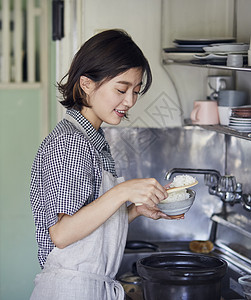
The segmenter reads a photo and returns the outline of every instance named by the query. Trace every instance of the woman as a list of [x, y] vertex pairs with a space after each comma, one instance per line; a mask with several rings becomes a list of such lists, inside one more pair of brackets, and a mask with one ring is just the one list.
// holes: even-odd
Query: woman
[[[89, 300], [112, 299], [124, 299], [124, 293], [120, 284], [114, 280], [122, 258], [127, 235], [128, 223], [140, 215], [156, 219], [163, 218], [172, 219], [157, 209], [156, 204], [167, 197], [166, 189], [153, 178], [143, 179], [136, 179], [125, 181], [121, 178], [117, 178], [114, 161], [111, 155], [109, 146], [100, 127], [103, 122], [113, 125], [119, 124], [137, 100], [139, 94], [144, 94], [150, 87], [152, 78], [149, 65], [140, 49], [125, 32], [118, 30], [108, 30], [94, 36], [83, 45], [75, 56], [68, 73], [59, 84], [59, 89], [63, 96], [62, 104], [68, 109], [64, 118], [41, 144], [33, 164], [31, 180], [31, 202], [36, 228], [39, 261], [43, 271], [35, 278], [35, 287], [30, 299], [84, 299]], [[125, 205], [129, 200], [130, 206]]]

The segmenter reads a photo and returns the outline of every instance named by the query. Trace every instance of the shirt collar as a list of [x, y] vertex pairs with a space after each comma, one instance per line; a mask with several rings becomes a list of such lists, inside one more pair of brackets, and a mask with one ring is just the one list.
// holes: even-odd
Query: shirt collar
[[107, 150], [109, 149], [109, 146], [106, 140], [105, 139], [104, 133], [101, 127], [97, 131], [90, 122], [78, 111], [74, 109], [68, 109], [66, 112], [66, 114], [68, 114], [74, 118], [85, 130], [89, 139], [94, 146], [98, 151]]

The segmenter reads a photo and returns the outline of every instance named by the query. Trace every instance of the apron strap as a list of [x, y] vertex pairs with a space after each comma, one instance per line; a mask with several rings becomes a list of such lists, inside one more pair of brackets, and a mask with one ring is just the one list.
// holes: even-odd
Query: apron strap
[[100, 280], [106, 282], [111, 285], [114, 291], [116, 299], [115, 297], [115, 299], [119, 300], [123, 300], [124, 298], [124, 290], [122, 286], [119, 281], [113, 279], [107, 276], [103, 275], [96, 274], [90, 273], [88, 274], [88, 278], [92, 278], [96, 280]]
[[116, 280], [111, 278], [108, 276], [94, 273], [78, 271], [79, 270], [74, 270], [62, 268], [51, 268], [48, 270], [47, 271], [46, 268], [41, 272], [45, 273], [49, 272], [50, 273], [58, 273], [70, 275], [77, 276], [81, 276], [82, 278], [91, 279], [108, 283], [112, 288], [113, 289], [115, 294], [115, 298], [113, 299], [120, 300], [124, 300], [124, 290], [122, 286], [119, 281]]
[[[87, 134], [86, 130], [80, 125], [76, 119], [75, 119], [70, 115], [66, 113], [64, 117], [64, 119], [65, 119], [74, 125], [90, 142], [90, 139], [88, 135]], [[103, 173], [103, 166], [100, 155], [96, 148], [94, 146], [94, 149], [96, 153], [99, 158], [102, 170]]]

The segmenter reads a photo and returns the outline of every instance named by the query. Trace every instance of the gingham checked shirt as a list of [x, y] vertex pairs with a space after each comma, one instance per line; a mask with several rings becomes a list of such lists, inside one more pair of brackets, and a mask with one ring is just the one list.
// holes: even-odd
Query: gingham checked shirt
[[55, 247], [50, 238], [48, 229], [58, 221], [58, 213], [64, 213], [72, 216], [76, 212], [83, 206], [93, 201], [98, 197], [102, 176], [102, 167], [116, 176], [115, 164], [110, 152], [110, 148], [105, 138], [101, 128], [97, 131], [88, 120], [83, 117], [80, 112], [72, 109], [65, 112], [74, 118], [85, 129], [89, 139], [70, 122], [64, 119], [58, 123], [54, 130], [44, 140], [40, 146], [32, 166], [31, 176], [30, 200], [36, 228], [36, 238], [38, 245], [38, 257], [40, 265], [42, 268], [50, 251]]

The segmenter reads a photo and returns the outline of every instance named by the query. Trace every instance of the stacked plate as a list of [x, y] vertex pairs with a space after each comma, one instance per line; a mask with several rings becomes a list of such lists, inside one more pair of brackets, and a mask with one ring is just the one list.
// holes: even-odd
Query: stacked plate
[[218, 44], [212, 44], [202, 48], [206, 52], [204, 53], [199, 53], [194, 55], [194, 57], [203, 61], [204, 60], [210, 61], [211, 60], [217, 62], [221, 62], [225, 65], [227, 63], [227, 59], [229, 54], [241, 54], [245, 64], [246, 64], [247, 56], [247, 52], [249, 48], [249, 44], [241, 43], [220, 43]]
[[243, 54], [247, 54], [247, 52], [249, 49], [249, 44], [243, 43], [222, 43], [218, 44], [212, 44], [203, 48], [203, 50], [209, 53], [220, 53], [224, 54], [233, 53], [239, 54], [237, 53]]
[[212, 52], [208, 58], [209, 54], [205, 54], [204, 47], [208, 47], [212, 44], [221, 45], [221, 44], [228, 45], [232, 44], [236, 41], [234, 37], [211, 37], [209, 38], [177, 38], [173, 41], [174, 47], [164, 48], [163, 58], [168, 61], [168, 60], [177, 61], [188, 61], [193, 63], [206, 64], [210, 59], [210, 63], [219, 64], [226, 64], [226, 55], [216, 55]]
[[238, 131], [245, 132], [251, 132], [251, 106], [246, 106], [244, 107], [238, 107], [232, 108], [232, 111], [231, 116], [229, 122], [229, 127]]
[[231, 37], [216, 37], [214, 38], [198, 38], [200, 39], [189, 38], [181, 39], [183, 38], [178, 38], [173, 41], [176, 45], [178, 47], [197, 47], [202, 48], [208, 46], [212, 44], [220, 44], [225, 43], [223, 44], [233, 43], [235, 42], [235, 38]]

